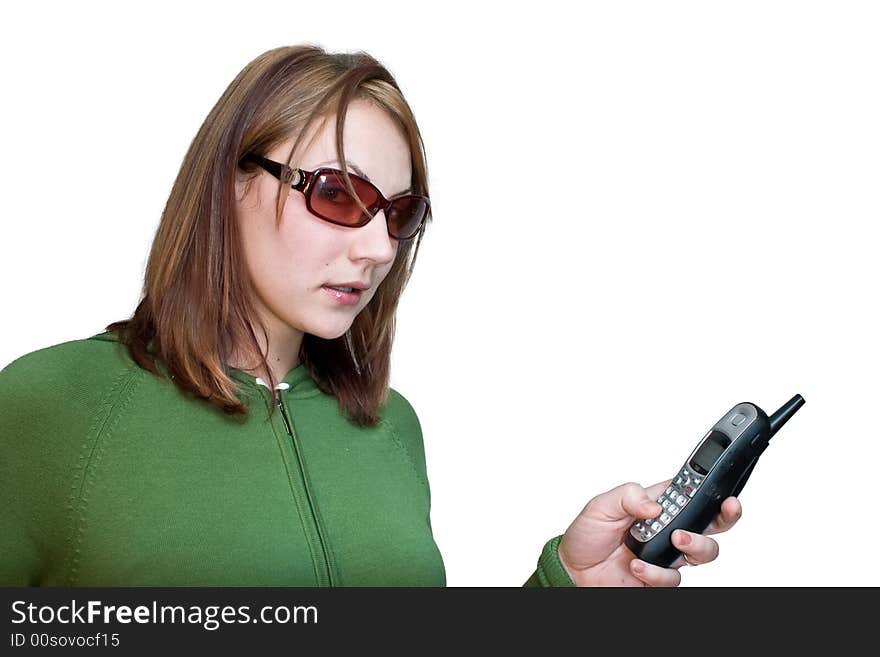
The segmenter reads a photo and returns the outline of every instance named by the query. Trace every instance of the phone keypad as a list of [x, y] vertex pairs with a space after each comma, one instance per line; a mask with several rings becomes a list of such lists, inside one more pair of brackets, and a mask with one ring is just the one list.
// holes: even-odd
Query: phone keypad
[[646, 541], [664, 529], [671, 521], [688, 503], [694, 496], [703, 480], [702, 476], [695, 473], [684, 467], [673, 479], [672, 483], [664, 492], [657, 501], [663, 510], [659, 517], [637, 521], [631, 529], [631, 533], [642, 541]]

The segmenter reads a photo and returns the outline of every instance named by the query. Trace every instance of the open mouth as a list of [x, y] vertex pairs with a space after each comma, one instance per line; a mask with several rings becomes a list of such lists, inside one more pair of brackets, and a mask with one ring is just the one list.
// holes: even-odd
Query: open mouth
[[336, 301], [345, 305], [351, 305], [357, 303], [360, 299], [362, 290], [349, 287], [345, 287], [323, 286], [323, 289]]

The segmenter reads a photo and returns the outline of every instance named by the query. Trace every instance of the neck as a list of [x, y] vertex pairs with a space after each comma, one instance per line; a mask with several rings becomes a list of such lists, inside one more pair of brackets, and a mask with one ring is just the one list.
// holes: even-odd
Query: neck
[[[286, 325], [282, 327], [274, 327], [267, 322], [268, 345], [261, 330], [253, 329], [258, 341], [260, 353], [253, 353], [253, 348], [248, 349], [243, 346], [237, 346], [229, 360], [229, 365], [263, 379], [268, 382], [270, 373], [276, 383], [282, 381], [289, 371], [302, 364], [299, 355], [303, 337], [303, 333]], [[261, 353], [266, 353], [266, 364], [262, 363]]]

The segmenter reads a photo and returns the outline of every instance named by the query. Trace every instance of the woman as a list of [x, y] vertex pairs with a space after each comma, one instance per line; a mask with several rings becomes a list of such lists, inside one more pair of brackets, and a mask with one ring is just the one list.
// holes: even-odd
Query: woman
[[[120, 585], [386, 586], [445, 585], [445, 570], [429, 524], [430, 496], [419, 420], [406, 398], [388, 386], [396, 307], [430, 218], [425, 154], [415, 119], [390, 72], [366, 54], [330, 54], [311, 46], [271, 49], [247, 65], [225, 91], [192, 142], [164, 210], [147, 265], [142, 300], [130, 319], [110, 324], [103, 333], [33, 352], [9, 364], [0, 375], [2, 516], [0, 522], [0, 583], [9, 585], [115, 586]], [[650, 488], [628, 483], [591, 500], [564, 534], [548, 541], [526, 586], [677, 585], [683, 558], [666, 569], [641, 562], [622, 543], [633, 519], [657, 516], [664, 482]], [[705, 536], [677, 531], [673, 539], [692, 565], [716, 558], [718, 543]], [[738, 500], [729, 498], [707, 533], [728, 530], [741, 514]]]

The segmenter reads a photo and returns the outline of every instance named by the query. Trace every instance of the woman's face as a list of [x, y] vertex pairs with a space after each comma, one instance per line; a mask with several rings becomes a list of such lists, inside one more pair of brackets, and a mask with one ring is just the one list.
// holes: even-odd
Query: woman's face
[[[306, 207], [304, 194], [289, 188], [280, 224], [276, 230], [275, 207], [279, 180], [260, 168], [247, 193], [241, 179], [237, 184], [237, 214], [246, 262], [256, 293], [255, 305], [275, 345], [301, 339], [304, 332], [329, 340], [344, 335], [357, 315], [369, 302], [392, 266], [397, 253], [399, 241], [389, 236], [384, 212], [378, 213], [366, 226], [355, 228], [332, 224], [310, 213]], [[387, 199], [409, 190], [412, 175], [409, 146], [402, 132], [386, 112], [368, 101], [356, 100], [349, 105], [344, 127], [344, 145], [348, 170], [370, 180]], [[306, 136], [301, 157], [294, 153], [294, 164], [309, 171], [325, 166], [342, 169], [336, 155], [335, 120], [331, 119]], [[344, 305], [323, 286], [360, 281], [368, 286], [354, 305]], [[285, 163], [293, 140], [278, 145], [264, 156]], [[316, 133], [314, 141], [307, 139]]]

